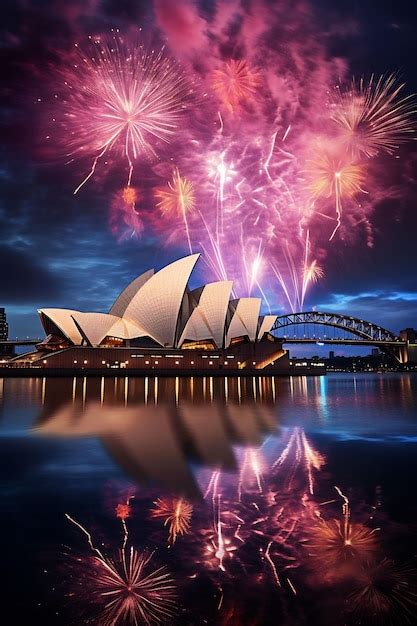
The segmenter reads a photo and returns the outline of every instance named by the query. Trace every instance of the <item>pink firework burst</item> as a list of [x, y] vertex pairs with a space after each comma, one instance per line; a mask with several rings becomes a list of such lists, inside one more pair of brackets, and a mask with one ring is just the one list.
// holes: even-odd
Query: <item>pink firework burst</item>
[[76, 189], [75, 194], [93, 176], [99, 161], [123, 157], [128, 165], [128, 186], [130, 185], [134, 164], [137, 159], [143, 157], [156, 157], [157, 144], [170, 142], [174, 136], [185, 108], [187, 99], [191, 92], [191, 86], [177, 65], [165, 55], [164, 50], [146, 50], [143, 45], [137, 44], [131, 46], [117, 34], [110, 38], [91, 38], [87, 48], [76, 45], [76, 59], [61, 74], [61, 80], [64, 85], [64, 94], [58, 99], [59, 109], [53, 111], [52, 119], [60, 125], [68, 149], [67, 154], [72, 159], [86, 156], [92, 159], [91, 169]]
[[122, 551], [117, 560], [95, 558], [95, 562], [92, 570], [91, 601], [103, 606], [97, 621], [102, 626], [115, 626], [125, 624], [148, 624], [171, 623], [174, 614], [175, 604], [175, 596], [173, 582], [165, 567], [153, 568], [151, 560], [153, 554], [139, 553], [132, 547], [126, 551]]

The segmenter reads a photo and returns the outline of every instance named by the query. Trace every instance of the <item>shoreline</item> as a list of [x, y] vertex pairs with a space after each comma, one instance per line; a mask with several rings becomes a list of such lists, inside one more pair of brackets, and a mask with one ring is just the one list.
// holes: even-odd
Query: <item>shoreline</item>
[[179, 377], [183, 378], [220, 377], [286, 377], [309, 376], [319, 376], [326, 375], [326, 370], [321, 368], [297, 368], [297, 371], [291, 370], [241, 369], [185, 370], [168, 370], [121, 368], [91, 369], [53, 368], [11, 368], [5, 367], [0, 369], [0, 378], [37, 378], [54, 377], [58, 378], [73, 377], [85, 378], [118, 377], [134, 377], [139, 378], [154, 377], [174, 378]]

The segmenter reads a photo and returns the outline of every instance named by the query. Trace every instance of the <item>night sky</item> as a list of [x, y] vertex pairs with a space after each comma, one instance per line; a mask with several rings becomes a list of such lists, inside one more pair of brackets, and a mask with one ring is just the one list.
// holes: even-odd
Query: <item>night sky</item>
[[[40, 307], [58, 307], [107, 312], [118, 293], [135, 277], [150, 267], [159, 267], [187, 253], [186, 245], [177, 241], [167, 246], [152, 233], [120, 240], [109, 228], [109, 199], [113, 193], [112, 176], [103, 184], [89, 184], [75, 197], [73, 192], [80, 179], [78, 170], [44, 149], [42, 133], [42, 108], [35, 103], [51, 90], [51, 68], [74, 43], [90, 34], [105, 33], [116, 27], [125, 33], [141, 24], [143, 31], [164, 41], [166, 35], [158, 30], [158, 17], [167, 2], [136, 0], [6, 0], [2, 5], [2, 21], [0, 33], [1, 108], [0, 283], [0, 306], [6, 306], [11, 336], [41, 335], [36, 309]], [[394, 331], [409, 326], [417, 327], [416, 235], [417, 231], [416, 182], [417, 147], [409, 141], [400, 151], [390, 167], [390, 183], [401, 187], [401, 194], [377, 195], [372, 218], [374, 247], [364, 245], [361, 236], [354, 242], [340, 241], [326, 258], [324, 278], [309, 291], [305, 307], [342, 312], [378, 323]], [[318, 27], [317, 35], [330, 54], [346, 60], [353, 75], [398, 71], [407, 83], [407, 92], [417, 92], [417, 8], [414, 2], [365, 0], [346, 2], [315, 0], [313, 4]], [[202, 264], [192, 281], [195, 285], [214, 278]], [[200, 14], [209, 16], [215, 3], [206, 1], [198, 5]], [[286, 312], [283, 303], [278, 301], [272, 310]], [[288, 11], [292, 11], [293, 2], [287, 1]], [[386, 171], [381, 167], [380, 175], [385, 177]], [[172, 5], [190, 5], [181, 1]]]

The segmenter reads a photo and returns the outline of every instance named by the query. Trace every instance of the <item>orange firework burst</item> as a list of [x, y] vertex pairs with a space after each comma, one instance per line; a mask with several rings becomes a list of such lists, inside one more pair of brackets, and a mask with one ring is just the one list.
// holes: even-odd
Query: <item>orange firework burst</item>
[[352, 199], [359, 193], [367, 193], [363, 188], [365, 181], [365, 173], [363, 165], [358, 163], [354, 163], [347, 158], [330, 152], [325, 150], [322, 154], [315, 159], [310, 161], [307, 169], [310, 180], [310, 189], [314, 198], [333, 198], [335, 203], [336, 219], [337, 223], [329, 239], [332, 240], [341, 224], [342, 210], [342, 203], [343, 199]]
[[382, 76], [376, 81], [373, 76], [367, 84], [363, 78], [358, 82], [353, 80], [348, 91], [336, 90], [332, 107], [332, 119], [337, 124], [341, 138], [353, 155], [362, 154], [368, 157], [372, 157], [382, 151], [392, 154], [399, 145], [407, 140], [411, 134], [415, 133], [415, 127], [416, 101], [414, 95], [403, 96], [404, 84], [399, 83], [395, 75], [392, 74], [386, 77]]
[[158, 498], [155, 503], [155, 507], [151, 512], [151, 518], [164, 518], [164, 526], [169, 525], [169, 543], [174, 544], [178, 535], [188, 534], [190, 531], [190, 523], [193, 510], [193, 506], [185, 500], [181, 499]]
[[115, 511], [116, 513], [116, 517], [122, 520], [126, 520], [130, 516], [131, 512], [131, 508], [129, 504], [127, 503], [119, 503], [116, 507]]
[[330, 153], [325, 152], [310, 163], [308, 169], [310, 176], [310, 188], [314, 197], [327, 197], [325, 198], [337, 197], [341, 198], [345, 197], [350, 198], [364, 191], [363, 186], [365, 182], [365, 173], [362, 165], [353, 163], [345, 159], [332, 156]]
[[349, 607], [355, 617], [361, 616], [363, 624], [395, 625], [414, 624], [417, 606], [416, 570], [408, 565], [399, 567], [391, 560], [385, 558], [381, 562], [364, 566], [355, 580], [353, 592], [349, 595]]
[[217, 69], [212, 72], [212, 87], [219, 98], [230, 111], [234, 112], [241, 103], [247, 101], [253, 97], [260, 82], [259, 74], [250, 68], [246, 61], [242, 60], [231, 60], [225, 63], [221, 69]]
[[156, 189], [155, 196], [157, 200], [157, 205], [164, 215], [181, 215], [183, 219], [185, 229], [190, 253], [193, 252], [188, 224], [187, 213], [191, 212], [195, 206], [195, 201], [194, 186], [192, 182], [185, 178], [181, 177], [178, 169], [174, 169], [172, 181], [168, 182], [168, 188], [160, 189]]
[[138, 198], [137, 190], [133, 187], [129, 186], [127, 186], [123, 189], [122, 194], [122, 198], [125, 204], [129, 206], [135, 206], [135, 204]]
[[323, 520], [311, 531], [311, 538], [307, 545], [310, 551], [311, 555], [325, 565], [331, 567], [339, 566], [353, 559], [356, 559], [364, 561], [374, 555], [378, 549], [378, 544], [375, 532], [364, 525], [359, 523], [351, 523], [345, 520], [332, 519], [327, 521]]
[[194, 209], [195, 201], [194, 186], [192, 182], [180, 175], [178, 169], [175, 169], [172, 180], [168, 184], [168, 188], [161, 189], [157, 189], [155, 193], [157, 204], [163, 214], [184, 215]]

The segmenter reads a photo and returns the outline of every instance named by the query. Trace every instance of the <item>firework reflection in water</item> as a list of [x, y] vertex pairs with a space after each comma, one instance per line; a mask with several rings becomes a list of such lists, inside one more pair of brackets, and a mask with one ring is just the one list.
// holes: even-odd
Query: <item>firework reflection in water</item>
[[168, 544], [174, 544], [178, 536], [190, 533], [190, 526], [193, 509], [193, 506], [182, 498], [158, 498], [154, 503], [155, 507], [152, 509], [150, 514], [151, 518], [164, 520], [164, 526], [168, 526], [169, 531]]
[[82, 574], [83, 584], [82, 594], [88, 594], [88, 602], [97, 612], [92, 622], [100, 626], [138, 626], [138, 624], [172, 624], [176, 606], [176, 595], [174, 583], [165, 566], [155, 567], [152, 562], [153, 553], [145, 551], [140, 553], [132, 546], [128, 547], [128, 532], [126, 520], [131, 514], [129, 501], [119, 504], [116, 509], [116, 516], [122, 521], [123, 533], [123, 542], [116, 558], [110, 558], [94, 545], [92, 536], [87, 529], [66, 513], [66, 518], [83, 532], [94, 555], [93, 557], [78, 559], [79, 563], [85, 564]]
[[412, 565], [399, 566], [392, 560], [385, 558], [379, 561], [363, 565], [353, 584], [353, 589], [348, 598], [349, 609], [356, 623], [391, 626], [398, 625], [415, 624], [415, 618], [417, 611], [417, 570]]
[[[296, 427], [285, 432], [277, 450], [277, 440], [273, 436], [260, 447], [237, 451], [240, 467], [238, 474], [202, 471], [198, 482], [206, 487], [203, 500], [191, 504], [180, 498], [162, 496], [150, 504], [148, 497], [140, 502], [144, 516], [155, 524], [161, 519], [169, 529], [169, 557], [179, 576], [186, 613], [194, 620], [198, 614], [202, 623], [270, 624], [271, 612], [279, 611], [284, 624], [306, 623], [302, 615], [305, 592], [336, 589], [331, 614], [355, 623], [372, 624], [394, 624], [398, 614], [405, 624], [415, 607], [417, 593], [411, 568], [399, 568], [382, 555], [378, 529], [352, 518], [349, 499], [339, 487], [330, 487], [336, 497], [322, 502], [316, 492], [328, 492], [324, 479], [317, 484], [317, 478], [325, 463], [325, 458], [314, 447], [302, 428]], [[128, 546], [127, 520], [133, 517], [129, 499], [115, 508], [123, 527], [123, 543], [117, 559], [110, 559], [94, 546], [91, 536], [78, 522], [67, 516], [87, 537], [94, 558], [80, 560], [86, 565], [89, 597], [99, 608], [99, 623], [104, 626], [121, 623], [173, 623], [175, 595], [172, 581], [165, 568], [151, 568], [152, 553], [140, 553]], [[375, 519], [374, 507], [368, 519]]]

